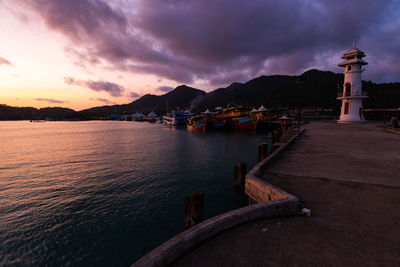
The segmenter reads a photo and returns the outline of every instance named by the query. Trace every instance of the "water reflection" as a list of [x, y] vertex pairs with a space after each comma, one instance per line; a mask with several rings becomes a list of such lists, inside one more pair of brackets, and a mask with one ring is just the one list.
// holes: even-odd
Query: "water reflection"
[[241, 200], [233, 189], [233, 166], [239, 162], [247, 162], [249, 167], [255, 165], [257, 158], [257, 145], [266, 140], [266, 136], [248, 132], [219, 132], [191, 134], [184, 128], [176, 128], [142, 122], [95, 121], [91, 122], [53, 122], [41, 123], [19, 122], [0, 122], [0, 206], [0, 245], [2, 252], [1, 264], [22, 265], [128, 265], [157, 245], [183, 230], [184, 196], [195, 190], [203, 190], [205, 194], [205, 216], [210, 217], [236, 207]]

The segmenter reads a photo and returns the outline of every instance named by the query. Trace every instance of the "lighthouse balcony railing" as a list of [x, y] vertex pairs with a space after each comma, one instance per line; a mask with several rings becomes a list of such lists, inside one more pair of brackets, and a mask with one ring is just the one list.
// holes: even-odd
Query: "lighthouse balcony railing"
[[[346, 91], [345, 97], [363, 96], [368, 96], [368, 92], [365, 91], [361, 93], [347, 93]], [[339, 98], [343, 97], [343, 92], [338, 92], [337, 95], [338, 99]]]

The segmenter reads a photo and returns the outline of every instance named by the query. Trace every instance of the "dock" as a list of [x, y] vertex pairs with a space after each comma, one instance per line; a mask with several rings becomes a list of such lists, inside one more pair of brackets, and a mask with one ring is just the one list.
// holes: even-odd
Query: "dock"
[[198, 245], [174, 262], [173, 266], [400, 266], [400, 135], [388, 133], [373, 123], [359, 124], [338, 124], [331, 122], [312, 122], [302, 126], [307, 131], [262, 173], [262, 177], [266, 182], [298, 198], [301, 204], [311, 210], [311, 216], [287, 216], [270, 218], [247, 222], [224, 231]]

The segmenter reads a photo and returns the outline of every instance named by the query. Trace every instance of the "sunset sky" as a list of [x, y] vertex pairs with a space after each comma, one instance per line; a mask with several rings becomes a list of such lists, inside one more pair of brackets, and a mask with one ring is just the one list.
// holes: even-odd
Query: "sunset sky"
[[342, 72], [337, 65], [343, 52], [351, 48], [353, 40], [357, 40], [357, 47], [366, 53], [367, 69], [363, 74], [363, 79], [378, 82], [400, 82], [400, 1], [381, 1], [284, 0], [280, 1], [254, 0], [188, 0], [184, 1], [164, 0], [0, 0], [0, 104], [41, 107], [52, 106], [62, 106], [78, 110], [100, 105], [128, 103], [147, 93], [162, 94], [181, 84], [185, 84], [207, 91], [226, 86], [233, 82], [244, 82], [259, 75], [280, 74], [300, 74], [310, 68]]

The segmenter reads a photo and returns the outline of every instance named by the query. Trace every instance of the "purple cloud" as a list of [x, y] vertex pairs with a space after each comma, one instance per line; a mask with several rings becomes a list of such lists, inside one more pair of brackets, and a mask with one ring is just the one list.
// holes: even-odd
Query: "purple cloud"
[[114, 83], [109, 82], [105, 81], [86, 81], [86, 85], [91, 89], [95, 91], [104, 91], [109, 93], [110, 95], [115, 97], [122, 96], [124, 89], [123, 87]]
[[58, 104], [66, 103], [68, 101], [63, 101], [54, 99], [42, 98], [36, 98], [33, 100], [39, 101]]
[[106, 104], [116, 104], [116, 103], [107, 99], [101, 98], [97, 98], [95, 99], [91, 98], [91, 100], [96, 100], [102, 102]]
[[8, 60], [4, 58], [0, 57], [0, 65], [12, 65], [12, 63]]
[[142, 95], [135, 92], [130, 92], [127, 96], [127, 97], [132, 98], [137, 98], [141, 96]]
[[175, 88], [168, 86], [161, 86], [156, 89], [158, 91], [167, 93], [173, 90]]
[[109, 93], [112, 96], [117, 97], [122, 96], [125, 89], [121, 86], [117, 84], [111, 82], [105, 81], [95, 81], [87, 80], [89, 81], [77, 80], [73, 79], [75, 78], [69, 77], [64, 77], [65, 82], [70, 85], [77, 85], [91, 89], [91, 90], [99, 92], [102, 91]]
[[[221, 85], [235, 81], [244, 81], [260, 74], [299, 73], [308, 68], [318, 67], [326, 70], [341, 71], [337, 65], [343, 52], [350, 48], [354, 39], [359, 41], [359, 48], [365, 51], [370, 64], [365, 74], [366, 78], [381, 81], [399, 80], [400, 74], [400, 24], [397, 19], [400, 15], [400, 5], [398, 1], [349, 0], [344, 3], [338, 3], [334, 1], [268, 1], [256, 0], [252, 1], [206, 0], [179, 1], [149, 0], [131, 3], [127, 1], [78, 0], [62, 1], [29, 0], [28, 6], [43, 18], [48, 27], [63, 34], [72, 42], [66, 50], [76, 59], [76, 63], [82, 65], [98, 65], [104, 63], [116, 70], [150, 74], [184, 83], [192, 83], [198, 80], [204, 80], [213, 85]], [[21, 0], [23, 7], [27, 2]]]

